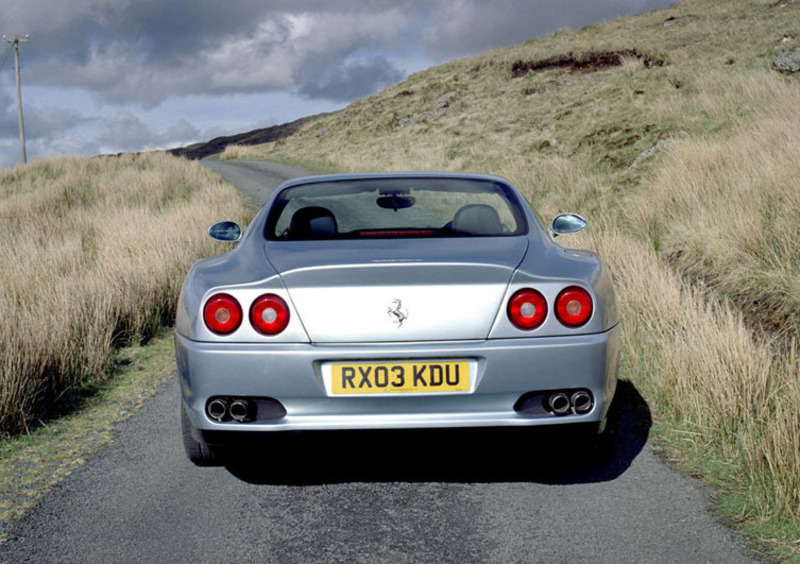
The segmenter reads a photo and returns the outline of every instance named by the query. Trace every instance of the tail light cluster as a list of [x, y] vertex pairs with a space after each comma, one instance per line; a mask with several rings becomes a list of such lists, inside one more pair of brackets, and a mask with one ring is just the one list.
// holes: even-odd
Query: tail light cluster
[[[250, 307], [249, 318], [251, 324], [255, 330], [262, 334], [271, 336], [279, 334], [288, 326], [290, 315], [288, 306], [282, 298], [274, 294], [266, 294], [257, 298]], [[219, 335], [229, 335], [239, 328], [243, 319], [243, 310], [238, 301], [231, 295], [222, 293], [213, 296], [205, 303], [203, 315], [205, 323], [209, 330]]]
[[207, 302], [204, 308], [204, 319], [207, 326], [211, 331], [220, 334], [230, 334], [240, 327], [243, 315], [241, 307], [237, 300], [228, 294], [218, 294], [211, 297]]
[[[548, 303], [544, 296], [535, 289], [526, 288], [515, 292], [508, 303], [507, 312], [509, 319], [514, 326], [523, 330], [530, 330], [535, 329], [542, 325], [547, 317], [548, 311]], [[589, 293], [585, 289], [575, 286], [567, 288], [560, 292], [556, 299], [554, 308], [556, 317], [562, 325], [571, 328], [579, 327], [587, 323], [593, 313], [593, 302]]]

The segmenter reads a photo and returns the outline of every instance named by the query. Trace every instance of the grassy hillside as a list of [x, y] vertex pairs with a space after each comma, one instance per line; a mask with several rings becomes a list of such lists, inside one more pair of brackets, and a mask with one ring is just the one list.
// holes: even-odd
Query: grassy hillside
[[286, 160], [320, 170], [465, 170], [501, 174], [516, 183], [545, 217], [567, 210], [585, 214], [591, 221], [589, 232], [570, 238], [570, 244], [598, 249], [614, 271], [624, 312], [625, 350], [622, 377], [632, 382], [647, 400], [655, 422], [654, 435], [665, 455], [718, 486], [720, 508], [767, 547], [800, 559], [800, 370], [795, 344], [800, 320], [799, 285], [800, 175], [800, 76], [777, 73], [773, 66], [779, 52], [800, 47], [800, 2], [765, 0], [684, 0], [672, 8], [573, 31], [565, 29], [547, 38], [433, 68], [311, 124], [292, 137], [268, 145], [228, 148], [226, 158]]

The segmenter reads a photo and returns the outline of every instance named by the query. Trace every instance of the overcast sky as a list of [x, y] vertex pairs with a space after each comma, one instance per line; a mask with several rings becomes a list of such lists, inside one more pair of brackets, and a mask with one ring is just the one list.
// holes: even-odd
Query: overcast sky
[[[668, 6], [673, 0], [67, 0], [0, 0], [0, 33], [9, 37], [30, 35], [28, 42], [20, 43], [23, 101], [28, 160], [62, 154], [95, 154], [172, 147], [285, 122], [316, 113], [334, 110], [400, 81], [412, 73], [446, 61], [544, 36], [562, 27], [575, 27]], [[0, 54], [0, 168], [20, 163], [13, 47], [2, 42]]]

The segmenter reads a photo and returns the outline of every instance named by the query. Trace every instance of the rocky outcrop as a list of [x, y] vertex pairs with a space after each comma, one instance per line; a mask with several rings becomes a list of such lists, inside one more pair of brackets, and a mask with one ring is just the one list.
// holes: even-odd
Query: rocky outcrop
[[800, 48], [797, 48], [792, 51], [785, 51], [779, 54], [775, 62], [775, 68], [781, 72], [790, 73], [800, 72]]
[[399, 127], [406, 127], [412, 125], [430, 122], [443, 114], [450, 104], [451, 99], [456, 96], [456, 91], [451, 91], [439, 97], [434, 103], [434, 107], [417, 114], [400, 118], [395, 121]]
[[629, 167], [629, 169], [635, 169], [646, 160], [652, 157], [663, 150], [674, 144], [676, 140], [672, 138], [668, 138], [666, 139], [661, 139], [654, 145], [640, 154]]
[[626, 59], [639, 59], [646, 68], [660, 67], [666, 64], [663, 60], [647, 54], [642, 54], [632, 48], [618, 51], [590, 52], [578, 54], [570, 53], [539, 60], [518, 60], [511, 64], [512, 78], [521, 78], [531, 72], [541, 72], [556, 69], [566, 69], [572, 72], [591, 72], [621, 66]]

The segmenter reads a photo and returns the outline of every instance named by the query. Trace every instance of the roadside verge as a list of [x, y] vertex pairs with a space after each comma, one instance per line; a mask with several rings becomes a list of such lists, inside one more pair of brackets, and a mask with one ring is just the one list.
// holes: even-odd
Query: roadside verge
[[116, 352], [114, 362], [117, 367], [117, 374], [101, 386], [86, 402], [84, 407], [72, 414], [44, 424], [30, 433], [0, 442], [0, 543], [5, 542], [12, 527], [45, 495], [75, 470], [84, 464], [90, 455], [114, 439], [117, 425], [137, 412], [146, 401], [154, 395], [161, 384], [175, 375], [172, 334], [164, 331], [145, 346], [127, 347]]

